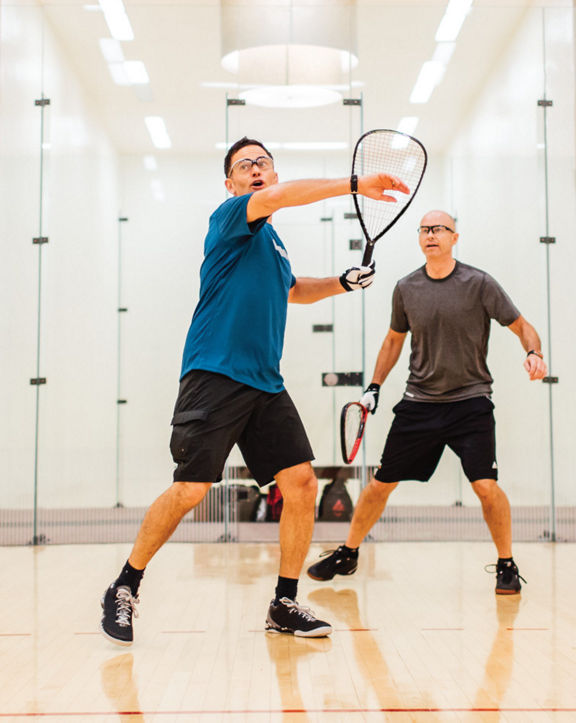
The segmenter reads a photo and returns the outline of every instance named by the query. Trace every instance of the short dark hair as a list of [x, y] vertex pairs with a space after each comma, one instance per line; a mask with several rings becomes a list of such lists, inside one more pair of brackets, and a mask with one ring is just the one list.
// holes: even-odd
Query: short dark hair
[[273, 159], [272, 155], [262, 142], [244, 136], [230, 147], [224, 159], [224, 166], [225, 176], [228, 177], [231, 166], [231, 160], [234, 154], [242, 148], [251, 145], [256, 145], [261, 147], [269, 157]]

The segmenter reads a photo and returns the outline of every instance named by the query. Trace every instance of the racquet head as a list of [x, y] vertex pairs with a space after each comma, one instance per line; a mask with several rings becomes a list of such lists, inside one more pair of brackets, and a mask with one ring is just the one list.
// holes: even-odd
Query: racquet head
[[375, 242], [395, 224], [408, 208], [420, 186], [427, 163], [427, 154], [423, 145], [415, 138], [399, 131], [383, 129], [376, 129], [363, 134], [357, 142], [354, 150], [352, 166], [352, 174], [358, 176], [384, 173], [397, 176], [411, 189], [409, 194], [387, 190], [387, 194], [397, 197], [396, 203], [379, 201], [354, 194], [353, 198], [359, 220], [367, 243], [362, 263], [365, 267], [370, 263]]
[[365, 428], [365, 425], [368, 414], [368, 409], [358, 402], [350, 402], [343, 407], [341, 414], [341, 423], [340, 427], [341, 437], [341, 450], [344, 463], [348, 464], [353, 461], [360, 447]]

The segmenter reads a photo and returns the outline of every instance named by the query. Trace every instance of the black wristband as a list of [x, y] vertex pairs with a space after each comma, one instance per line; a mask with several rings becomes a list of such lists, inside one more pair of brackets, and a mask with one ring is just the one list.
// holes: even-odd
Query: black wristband
[[378, 392], [381, 386], [380, 384], [375, 383], [371, 383], [366, 389], [365, 391], [367, 392], [371, 392], [373, 391]]
[[358, 194], [358, 179], [357, 175], [353, 174], [352, 174], [350, 178], [350, 193], [354, 195]]
[[543, 359], [543, 357], [542, 353], [536, 350], [529, 350], [531, 351], [527, 352], [527, 356], [534, 355], [535, 355], [541, 359]]

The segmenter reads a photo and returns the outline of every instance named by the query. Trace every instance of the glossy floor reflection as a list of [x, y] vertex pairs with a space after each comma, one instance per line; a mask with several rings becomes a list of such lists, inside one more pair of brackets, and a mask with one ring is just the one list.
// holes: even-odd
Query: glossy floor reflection
[[[358, 573], [323, 584], [303, 578], [299, 599], [335, 626], [332, 638], [311, 640], [264, 633], [263, 624], [278, 565], [278, 547], [265, 544], [166, 545], [146, 572], [141, 591], [140, 617], [135, 621], [135, 644], [129, 649], [114, 646], [98, 634], [101, 592], [129, 553], [127, 545], [59, 546], [40, 548], [0, 548], [3, 577], [0, 617], [0, 720], [107, 721], [167, 723], [171, 721], [297, 721], [576, 721], [576, 665], [575, 544], [517, 544], [514, 555], [527, 582], [520, 597], [495, 597], [494, 576], [484, 572], [483, 565], [494, 561], [491, 546], [485, 543], [368, 543], [363, 547]], [[324, 547], [315, 544], [308, 555], [311, 562]]]

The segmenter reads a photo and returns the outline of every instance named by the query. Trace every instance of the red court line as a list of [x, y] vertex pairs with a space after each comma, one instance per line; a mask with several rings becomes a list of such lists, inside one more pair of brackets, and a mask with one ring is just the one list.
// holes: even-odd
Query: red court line
[[439, 627], [437, 628], [433, 627], [435, 628], [423, 628], [420, 630], [425, 631], [461, 631], [465, 629], [461, 627], [449, 627], [443, 628]]
[[530, 708], [520, 707], [420, 707], [393, 708], [376, 707], [372, 708], [333, 708], [269, 709], [265, 710], [251, 709], [221, 710], [201, 710], [129, 711], [95, 711], [16, 713], [6, 713], [0, 712], [0, 718], [11, 717], [29, 718], [44, 717], [65, 717], [80, 716], [84, 717], [99, 716], [105, 717], [132, 716], [169, 716], [212, 715], [239, 715], [304, 714], [342, 714], [365, 713], [428, 713], [432, 712], [463, 713], [488, 712], [493, 713], [558, 713], [576, 712], [576, 707], [565, 708], [555, 707]]
[[518, 631], [547, 631], [551, 629], [547, 628], [527, 627], [508, 627], [505, 629], [509, 630]]
[[30, 637], [33, 635], [30, 633], [0, 633], [0, 637]]

